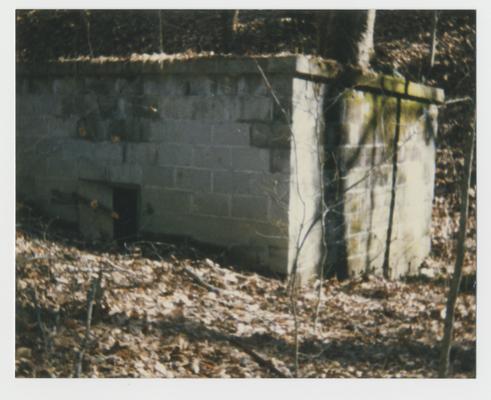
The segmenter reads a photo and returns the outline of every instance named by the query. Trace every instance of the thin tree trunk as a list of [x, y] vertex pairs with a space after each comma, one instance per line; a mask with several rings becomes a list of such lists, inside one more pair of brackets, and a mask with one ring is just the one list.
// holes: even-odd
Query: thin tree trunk
[[85, 23], [87, 39], [87, 41], [89, 52], [90, 57], [93, 59], [94, 55], [91, 38], [91, 32], [89, 15], [90, 15], [88, 11], [84, 10], [82, 12], [82, 17]]
[[232, 22], [232, 30], [234, 34], [236, 34], [238, 30], [239, 18], [239, 11], [241, 10], [235, 10]]
[[85, 353], [88, 343], [90, 339], [93, 313], [94, 306], [96, 303], [96, 299], [98, 291], [100, 291], [102, 278], [102, 269], [100, 269], [97, 278], [93, 278], [90, 287], [89, 291], [87, 295], [87, 309], [86, 326], [85, 333], [80, 349], [78, 353], [76, 367], [74, 375], [75, 379], [81, 376], [82, 370], [82, 366]]
[[430, 78], [433, 68], [435, 62], [436, 54], [436, 49], [438, 40], [437, 39], [437, 29], [439, 16], [439, 12], [436, 10], [434, 10], [432, 16], [432, 26], [431, 30], [432, 34], [431, 37], [430, 52], [430, 56], [427, 64], [423, 62], [422, 68], [424, 71], [421, 77], [423, 84]]
[[438, 11], [435, 10], [433, 13], [433, 17], [432, 36], [431, 52], [430, 59], [430, 72], [432, 67], [433, 68], [435, 61], [436, 50], [437, 42], [437, 30], [438, 20], [439, 16]]
[[223, 38], [222, 47], [224, 52], [231, 52], [234, 48], [234, 43], [235, 35], [237, 28], [239, 14], [239, 10], [225, 10], [221, 12], [222, 23], [223, 29]]
[[159, 47], [160, 53], [162, 53], [164, 52], [163, 45], [163, 33], [162, 14], [162, 10], [160, 10], [158, 11], [159, 23]]
[[362, 22], [364, 22], [364, 28], [361, 33], [360, 38], [356, 44], [357, 48], [357, 53], [355, 65], [359, 67], [363, 70], [368, 70], [370, 67], [370, 61], [374, 52], [374, 31], [376, 15], [376, 10], [368, 10], [366, 14], [366, 19]]
[[439, 378], [445, 378], [448, 376], [450, 355], [453, 330], [455, 307], [462, 276], [462, 270], [465, 252], [465, 244], [468, 208], [468, 194], [470, 185], [475, 137], [475, 128], [469, 133], [466, 142], [467, 152], [465, 156], [464, 167], [464, 176], [462, 182], [461, 198], [460, 221], [457, 246], [457, 254], [454, 271], [447, 300], [446, 314], [439, 369]]

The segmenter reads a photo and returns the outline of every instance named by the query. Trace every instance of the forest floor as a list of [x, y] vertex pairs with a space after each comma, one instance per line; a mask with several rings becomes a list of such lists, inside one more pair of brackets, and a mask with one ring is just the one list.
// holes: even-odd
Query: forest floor
[[[77, 235], [40, 216], [24, 204], [18, 203], [16, 238], [16, 377], [289, 377], [294, 374], [295, 326], [289, 297], [283, 280], [241, 270], [222, 262], [220, 257], [176, 244], [141, 242], [126, 248], [90, 246]], [[422, 265], [420, 277], [401, 281], [389, 281], [374, 277], [342, 281], [331, 279], [323, 282], [316, 330], [313, 323], [319, 293], [315, 285], [304, 288], [298, 297], [299, 377], [436, 377], [440, 341], [442, 337], [447, 286], [455, 257], [455, 240], [458, 229], [460, 180], [463, 167], [463, 132], [473, 128], [474, 102], [448, 104], [441, 109], [432, 233], [432, 252]], [[430, 72], [426, 68], [431, 42], [431, 13], [420, 11], [401, 14], [398, 10], [378, 12], [375, 42], [376, 52], [374, 67], [386, 73], [396, 71], [418, 82], [428, 74], [427, 84], [444, 88], [448, 99], [475, 97], [475, 23], [473, 13], [449, 11], [440, 13], [436, 64]], [[476, 190], [473, 179], [463, 284], [457, 303], [454, 348], [452, 354], [452, 377], [465, 378], [475, 377], [476, 317]], [[268, 24], [254, 13], [241, 12], [243, 47], [253, 54], [300, 49], [307, 52], [313, 46], [315, 34], [310, 18], [290, 19], [287, 26]], [[93, 21], [95, 47], [102, 55], [117, 48], [122, 52], [152, 53], [156, 47], [154, 25], [136, 20], [133, 13], [128, 21], [134, 24], [137, 34], [126, 28], [113, 31], [128, 35], [111, 42], [112, 33], [96, 31], [112, 29], [106, 20]], [[188, 13], [189, 25], [182, 22], [183, 15], [176, 15], [179, 25], [166, 24], [174, 35], [165, 34], [167, 51], [173, 53], [190, 49], [201, 51], [213, 49], [219, 35], [209, 35], [210, 27], [220, 27]], [[60, 42], [59, 50], [78, 49], [75, 56], [84, 54], [85, 34], [78, 11], [73, 16], [75, 23], [56, 24], [47, 16], [44, 43]], [[17, 15], [19, 54], [26, 53], [20, 45], [36, 43], [31, 50], [45, 56], [58, 56], [39, 44], [37, 25]], [[75, 24], [80, 34], [76, 38], [80, 45], [68, 40]], [[93, 17], [116, 21], [113, 16], [94, 13]], [[196, 29], [196, 21], [200, 21], [206, 34]], [[94, 302], [92, 316], [88, 318], [89, 303]], [[36, 19], [40, 15], [28, 11], [26, 15]], [[62, 34], [55, 27], [71, 30]], [[63, 18], [61, 11], [52, 18]]]
[[[135, 243], [127, 248], [90, 246], [77, 235], [34, 213], [28, 206], [18, 203], [16, 242], [16, 377], [293, 377], [295, 360], [295, 325], [285, 281], [214, 262], [213, 257], [190, 246], [152, 242]], [[404, 281], [390, 281], [374, 277], [342, 281], [331, 279], [324, 281], [316, 329], [314, 324], [319, 282], [301, 290], [297, 302], [299, 345], [299, 376], [312, 378], [371, 377], [437, 377], [439, 342], [442, 338], [448, 273], [443, 266], [446, 255], [441, 248], [440, 257], [429, 258], [423, 267], [424, 276]], [[469, 378], [475, 376], [476, 313], [474, 249], [467, 258], [466, 275], [456, 306], [455, 340], [452, 355], [452, 377]], [[436, 235], [449, 233], [440, 227], [447, 216], [439, 214]], [[453, 230], [449, 221], [447, 229]]]

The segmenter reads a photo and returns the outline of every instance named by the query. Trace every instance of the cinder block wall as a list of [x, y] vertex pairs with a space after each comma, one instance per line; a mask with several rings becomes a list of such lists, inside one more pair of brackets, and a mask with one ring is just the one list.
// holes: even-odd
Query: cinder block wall
[[324, 172], [326, 192], [325, 198], [328, 211], [326, 220], [327, 242], [327, 267], [335, 266], [342, 274], [350, 276], [366, 273], [374, 273], [394, 278], [409, 274], [416, 274], [423, 259], [429, 254], [431, 241], [430, 232], [435, 166], [435, 140], [437, 132], [437, 103], [443, 102], [443, 91], [388, 77], [380, 76], [355, 81], [352, 88], [340, 92], [340, 99], [326, 113], [326, 159]]
[[[17, 196], [38, 203], [48, 214], [75, 223], [90, 240], [113, 238], [113, 187], [124, 186], [138, 189], [138, 232], [179, 235], [228, 248], [231, 255], [249, 265], [288, 274], [294, 267], [303, 278], [313, 277], [324, 260], [351, 275], [367, 270], [381, 271], [380, 252], [385, 252], [388, 221], [393, 221], [392, 238], [403, 238], [400, 245], [391, 245], [390, 264], [392, 276], [413, 272], [429, 249], [429, 228], [433, 188], [435, 109], [430, 103], [438, 101], [439, 92], [417, 85], [416, 95], [406, 93], [410, 86], [386, 88], [388, 80], [357, 78], [350, 88], [339, 89], [336, 64], [302, 56], [263, 58], [199, 58], [188, 60], [160, 58], [146, 62], [76, 61], [17, 67]], [[396, 165], [396, 195], [391, 208], [392, 177]], [[390, 153], [396, 136], [397, 162]], [[330, 207], [321, 224], [324, 203]], [[369, 179], [356, 180], [369, 171]]]
[[[289, 179], [288, 120], [277, 106], [254, 59], [197, 59], [188, 61], [117, 63], [69, 62], [31, 68], [19, 66], [17, 85], [17, 188], [18, 196], [36, 201], [49, 214], [79, 224], [82, 231], [91, 239], [112, 239], [112, 186], [117, 185], [133, 185], [139, 189], [139, 232], [144, 233], [183, 235], [207, 243], [225, 246], [235, 256], [254, 266], [285, 272], [287, 259]], [[292, 76], [295, 66], [295, 58], [258, 59], [259, 64], [285, 110], [291, 110]], [[98, 200], [96, 209], [89, 206], [92, 200]]]

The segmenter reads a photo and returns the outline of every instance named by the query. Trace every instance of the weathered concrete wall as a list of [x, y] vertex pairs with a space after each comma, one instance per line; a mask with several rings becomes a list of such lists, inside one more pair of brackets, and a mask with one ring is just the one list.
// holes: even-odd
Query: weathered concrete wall
[[[78, 223], [86, 235], [94, 239], [110, 239], [112, 235], [111, 207], [113, 185], [135, 185], [140, 191], [139, 232], [185, 235], [203, 242], [226, 246], [232, 253], [258, 266], [266, 266], [284, 272], [286, 267], [288, 227], [287, 217], [289, 180], [288, 124], [277, 108], [254, 61], [200, 60], [191, 68], [192, 61], [166, 64], [163, 71], [153, 65], [124, 65], [117, 69], [114, 64], [79, 64], [75, 73], [70, 63], [53, 65], [45, 70], [19, 71], [17, 90], [17, 187], [18, 195], [33, 199], [52, 215]], [[287, 109], [291, 100], [294, 60], [259, 60], [272, 86]], [[69, 199], [73, 191], [86, 200], [98, 200], [97, 211], [82, 202]], [[69, 195], [61, 201], [54, 191]]]
[[322, 173], [324, 146], [324, 128], [323, 104], [326, 88], [325, 84], [313, 82], [302, 77], [296, 77], [293, 81], [293, 103], [291, 153], [291, 168], [289, 214], [289, 259], [288, 272], [296, 271], [300, 277], [309, 277], [318, 273], [322, 262], [323, 246], [323, 226], [321, 217], [323, 200], [323, 192]]
[[[313, 276], [324, 259], [337, 266], [344, 259], [347, 274], [381, 269], [380, 253], [385, 253], [388, 221], [393, 221], [392, 242], [400, 240], [401, 245], [391, 244], [390, 267], [393, 276], [414, 271], [429, 249], [429, 226], [433, 188], [435, 107], [430, 105], [440, 94], [427, 88], [415, 86], [416, 93], [408, 94], [409, 85], [381, 92], [380, 82], [358, 80], [351, 89], [342, 91], [332, 84], [337, 69], [332, 64], [301, 56], [268, 58], [220, 58], [130, 63], [64, 62], [33, 68], [17, 66], [17, 191], [19, 196], [36, 202], [50, 214], [78, 224], [84, 235], [95, 240], [112, 238], [113, 186], [135, 187], [139, 192], [138, 213], [138, 232], [187, 236], [203, 242], [227, 247], [231, 254], [247, 263], [285, 273], [296, 269], [302, 277]], [[397, 177], [392, 216], [390, 211], [394, 165]], [[325, 202], [330, 206], [324, 227], [320, 217]], [[391, 156], [397, 127], [397, 161]], [[266, 75], [275, 95], [265, 82], [262, 72]], [[369, 178], [356, 182], [368, 172]]]
[[430, 230], [435, 168], [435, 138], [437, 131], [437, 106], [432, 102], [442, 102], [443, 92], [420, 86], [381, 77], [368, 82], [360, 82], [353, 88], [343, 93], [339, 101], [327, 113], [325, 181], [326, 179], [326, 202], [329, 210], [326, 221], [328, 252], [328, 264], [335, 265], [349, 276], [373, 272], [394, 278], [418, 272], [418, 268], [430, 250]]

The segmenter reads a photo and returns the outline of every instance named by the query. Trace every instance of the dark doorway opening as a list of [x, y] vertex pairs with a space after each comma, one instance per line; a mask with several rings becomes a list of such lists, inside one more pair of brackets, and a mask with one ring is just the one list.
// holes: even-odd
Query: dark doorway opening
[[113, 231], [114, 239], [121, 243], [133, 240], [136, 238], [138, 229], [137, 213], [138, 207], [138, 188], [118, 187], [113, 187], [113, 210], [116, 214], [114, 216]]

